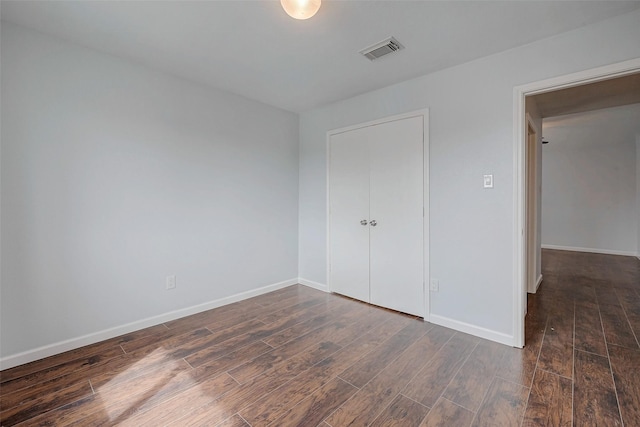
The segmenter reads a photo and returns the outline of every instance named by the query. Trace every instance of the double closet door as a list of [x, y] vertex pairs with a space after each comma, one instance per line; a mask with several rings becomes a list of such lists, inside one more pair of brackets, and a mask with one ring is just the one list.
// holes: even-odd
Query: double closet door
[[385, 122], [330, 135], [329, 202], [329, 283], [331, 291], [373, 304], [420, 316], [425, 316], [424, 278], [424, 117], [418, 116]]

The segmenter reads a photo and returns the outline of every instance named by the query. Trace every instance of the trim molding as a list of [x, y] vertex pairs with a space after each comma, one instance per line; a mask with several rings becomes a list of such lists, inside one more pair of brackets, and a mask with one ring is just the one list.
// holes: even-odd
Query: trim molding
[[535, 289], [536, 293], [538, 289], [543, 280], [543, 276], [544, 275], [540, 274], [536, 283]]
[[432, 313], [430, 317], [430, 322], [435, 324], [453, 329], [462, 332], [510, 346], [514, 346], [514, 336], [506, 334], [460, 321], [443, 316], [437, 315]]
[[329, 289], [327, 285], [316, 282], [302, 278], [298, 277], [298, 283], [302, 285], [316, 289], [325, 292], [329, 292]]
[[6, 369], [65, 352], [145, 328], [205, 311], [270, 292], [299, 283], [298, 277], [215, 300], [185, 308], [172, 311], [162, 314], [100, 331], [82, 336], [51, 344], [16, 354], [0, 358], [0, 370]]
[[624, 251], [604, 249], [592, 248], [574, 247], [570, 246], [554, 245], [549, 245], [543, 244], [541, 248], [545, 249], [558, 250], [579, 252], [583, 252], [592, 253], [613, 255], [632, 256], [637, 256], [636, 252], [630, 251]]

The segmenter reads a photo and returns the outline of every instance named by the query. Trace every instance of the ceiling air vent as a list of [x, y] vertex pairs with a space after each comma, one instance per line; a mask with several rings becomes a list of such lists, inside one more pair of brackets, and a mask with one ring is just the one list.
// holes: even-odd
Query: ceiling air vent
[[393, 36], [383, 41], [375, 44], [371, 46], [360, 51], [360, 53], [372, 61], [391, 53], [400, 50], [404, 48]]

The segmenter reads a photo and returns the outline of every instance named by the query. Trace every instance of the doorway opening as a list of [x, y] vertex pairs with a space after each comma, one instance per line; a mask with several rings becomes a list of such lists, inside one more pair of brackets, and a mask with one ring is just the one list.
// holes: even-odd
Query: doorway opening
[[[538, 279], [534, 279], [536, 270], [541, 258], [541, 247], [536, 235], [539, 231], [540, 217], [540, 207], [539, 192], [536, 184], [540, 178], [540, 151], [536, 150], [536, 154], [532, 153], [531, 134], [536, 135], [535, 146], [539, 146], [541, 142], [535, 128], [530, 123], [535, 121], [526, 115], [526, 98], [536, 95], [552, 93], [570, 89], [580, 90], [580, 88], [633, 75], [640, 74], [640, 58], [521, 86], [514, 88], [514, 140], [516, 144], [514, 164], [515, 173], [514, 186], [514, 275], [513, 346], [522, 348], [525, 344], [525, 318], [527, 303], [527, 292], [536, 291]], [[619, 99], [611, 101], [610, 86], [599, 86], [600, 93], [591, 94], [591, 101], [598, 98], [602, 109], [608, 106], [623, 105]], [[562, 105], [558, 100], [555, 104], [559, 108], [564, 108], [565, 114], [597, 108], [587, 105], [589, 100], [583, 100], [578, 96], [569, 97], [573, 106]], [[573, 112], [569, 108], [584, 108]]]

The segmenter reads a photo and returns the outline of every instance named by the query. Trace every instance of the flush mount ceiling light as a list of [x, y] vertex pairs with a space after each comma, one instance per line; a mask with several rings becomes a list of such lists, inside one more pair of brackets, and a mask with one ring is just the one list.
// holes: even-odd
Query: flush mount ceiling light
[[321, 0], [280, 0], [281, 4], [286, 13], [290, 16], [296, 19], [302, 20], [310, 18], [316, 14], [319, 9], [321, 4]]

